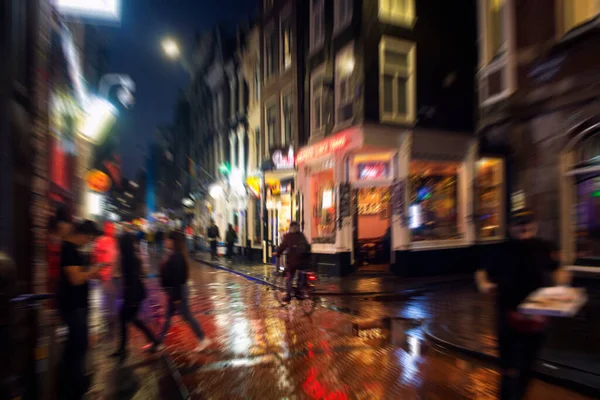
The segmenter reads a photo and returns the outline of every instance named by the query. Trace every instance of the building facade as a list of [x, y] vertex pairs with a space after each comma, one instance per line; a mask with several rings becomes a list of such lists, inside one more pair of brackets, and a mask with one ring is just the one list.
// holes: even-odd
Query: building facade
[[475, 6], [469, 2], [452, 3], [438, 0], [402, 1], [315, 0], [309, 2], [307, 43], [304, 50], [306, 61], [303, 107], [304, 127], [310, 136], [309, 144], [297, 152], [298, 184], [303, 200], [303, 224], [319, 269], [331, 274], [344, 275], [362, 270], [389, 271], [402, 275], [421, 275], [458, 272], [464, 269], [476, 240], [473, 201], [477, 145], [474, 135], [474, 74], [476, 62], [476, 23]]
[[599, 22], [600, 2], [594, 0], [572, 1], [561, 0], [545, 1], [489, 1], [479, 0], [478, 5], [479, 37], [479, 70], [477, 74], [480, 117], [478, 127], [481, 156], [503, 165], [502, 173], [506, 175], [506, 185], [498, 188], [498, 197], [504, 204], [505, 212], [525, 205], [533, 209], [539, 221], [540, 235], [559, 244], [566, 264], [594, 268], [600, 264], [600, 179], [598, 175], [600, 150], [598, 90], [598, 67], [600, 60], [596, 47], [600, 43]]
[[297, 175], [295, 167], [295, 152], [307, 140], [303, 108], [305, 96], [304, 88], [306, 64], [305, 47], [308, 16], [308, 2], [296, 0], [284, 1], [276, 1], [262, 0], [260, 8], [259, 28], [260, 36], [261, 74], [260, 109], [262, 165], [263, 175], [262, 185], [263, 249], [263, 262], [271, 260], [273, 253], [287, 231], [291, 222], [301, 220], [301, 198], [297, 189]]

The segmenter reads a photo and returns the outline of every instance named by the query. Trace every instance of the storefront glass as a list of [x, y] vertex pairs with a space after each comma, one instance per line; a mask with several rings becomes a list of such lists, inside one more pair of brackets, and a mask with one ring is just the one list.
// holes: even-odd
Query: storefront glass
[[335, 238], [336, 230], [335, 226], [336, 212], [336, 198], [333, 168], [313, 174], [310, 179], [310, 184], [311, 202], [313, 209], [311, 220], [311, 234], [313, 243], [335, 243]]
[[503, 171], [504, 167], [502, 159], [490, 158], [482, 158], [477, 163], [477, 178], [476, 183], [477, 226], [479, 238], [484, 239], [497, 238], [503, 236], [502, 225]]
[[582, 259], [593, 260], [596, 262], [600, 261], [600, 176], [596, 176], [585, 180], [579, 181], [576, 188], [577, 197], [576, 212], [576, 246], [578, 258]]
[[409, 183], [410, 189], [409, 224], [413, 241], [457, 239], [461, 236], [458, 224], [458, 173], [459, 163], [426, 161], [411, 161]]

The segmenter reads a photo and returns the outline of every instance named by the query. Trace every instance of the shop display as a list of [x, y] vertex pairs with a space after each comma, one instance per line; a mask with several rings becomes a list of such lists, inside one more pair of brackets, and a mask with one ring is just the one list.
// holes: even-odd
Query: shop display
[[503, 164], [501, 159], [481, 159], [477, 165], [477, 179], [476, 184], [477, 202], [476, 200], [477, 208], [479, 237], [484, 239], [498, 237], [502, 236], [501, 227], [501, 221], [502, 199], [503, 192], [502, 187], [502, 174]]
[[315, 174], [311, 177], [311, 181], [313, 201], [312, 231], [317, 234], [313, 234], [313, 242], [318, 243], [335, 243], [335, 238], [336, 228], [335, 224], [336, 218], [336, 196], [332, 170], [326, 170]]

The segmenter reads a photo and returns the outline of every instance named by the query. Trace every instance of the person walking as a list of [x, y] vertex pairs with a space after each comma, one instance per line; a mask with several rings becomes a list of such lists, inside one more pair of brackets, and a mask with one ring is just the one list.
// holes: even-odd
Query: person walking
[[[278, 270], [281, 263], [281, 257], [286, 253], [285, 273], [286, 271], [286, 297], [282, 300], [285, 302], [290, 302], [292, 296], [293, 284], [297, 271], [302, 271], [309, 268], [311, 246], [305, 236], [300, 230], [298, 222], [294, 221], [290, 223], [289, 233], [285, 235], [282, 242], [278, 248], [276, 254], [276, 265]], [[304, 274], [299, 274], [297, 287], [301, 287], [306, 284]]]
[[188, 254], [192, 254], [194, 250], [193, 244], [194, 232], [193, 228], [192, 227], [190, 223], [185, 229], [186, 242], [187, 244], [188, 250]]
[[59, 391], [59, 399], [81, 399], [89, 387], [91, 380], [85, 373], [85, 362], [88, 346], [88, 303], [89, 281], [96, 278], [102, 267], [101, 265], [94, 266], [88, 269], [84, 267], [84, 259], [79, 249], [83, 246], [89, 244], [101, 233], [92, 221], [88, 220], [76, 225], [73, 231], [65, 236], [61, 246], [60, 265], [60, 278], [57, 296], [59, 312], [68, 329], [68, 335], [64, 350], [60, 372]]
[[235, 242], [238, 240], [237, 232], [233, 228], [232, 224], [229, 224], [226, 236], [227, 251], [226, 255], [229, 260], [232, 260], [233, 254], [233, 250]]
[[123, 280], [123, 304], [120, 313], [120, 344], [117, 351], [110, 355], [114, 357], [118, 357], [122, 362], [127, 356], [128, 328], [128, 323], [133, 323], [146, 337], [148, 341], [152, 343], [154, 348], [158, 346], [159, 342], [148, 328], [138, 317], [138, 312], [141, 304], [146, 296], [146, 291], [142, 277], [142, 263], [134, 236], [130, 234], [124, 234], [119, 241], [120, 255], [120, 264]]
[[104, 320], [104, 325], [103, 330], [108, 332], [109, 335], [112, 335], [117, 322], [116, 313], [117, 315], [117, 302], [119, 287], [119, 274], [116, 267], [118, 257], [117, 240], [115, 237], [115, 225], [111, 222], [104, 223], [104, 234], [96, 240], [93, 253], [94, 259], [96, 264], [103, 264], [104, 266], [99, 273], [100, 286], [102, 293], [100, 310]]
[[543, 343], [548, 317], [540, 316], [528, 316], [520, 313], [517, 308], [534, 290], [546, 286], [568, 284], [570, 277], [569, 272], [559, 267], [559, 256], [553, 244], [537, 237], [537, 224], [530, 209], [523, 209], [511, 215], [510, 238], [499, 246], [484, 269], [476, 271], [476, 282], [480, 291], [487, 294], [496, 293], [497, 327], [501, 373], [500, 400], [519, 400], [524, 398], [530, 381], [532, 368]]
[[[206, 337], [200, 326], [191, 313], [189, 305], [189, 295], [187, 286], [187, 282], [189, 275], [189, 258], [186, 252], [186, 246], [184, 233], [174, 231], [169, 240], [169, 245], [172, 249], [172, 253], [167, 261], [163, 264], [161, 274], [161, 282], [167, 293], [167, 310], [165, 318], [165, 322], [159, 337], [159, 343], [162, 343], [170, 327], [171, 321], [176, 309], [179, 309], [180, 314], [194, 332], [198, 340], [198, 343], [195, 351], [199, 352], [202, 351], [211, 344], [211, 340]], [[159, 347], [155, 344], [154, 348], [155, 350]]]
[[220, 239], [220, 234], [219, 229], [215, 223], [211, 218], [209, 229], [208, 227], [207, 235], [210, 243], [211, 255], [212, 260], [216, 260], [217, 258], [217, 249], [218, 239]]

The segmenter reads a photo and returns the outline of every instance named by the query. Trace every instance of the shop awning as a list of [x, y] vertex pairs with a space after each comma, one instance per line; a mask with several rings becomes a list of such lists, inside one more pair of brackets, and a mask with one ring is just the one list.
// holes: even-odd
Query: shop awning
[[476, 138], [474, 134], [468, 133], [448, 132], [416, 129], [413, 136], [412, 151], [412, 159], [419, 159], [447, 161], [462, 161], [465, 157], [470, 146]]

